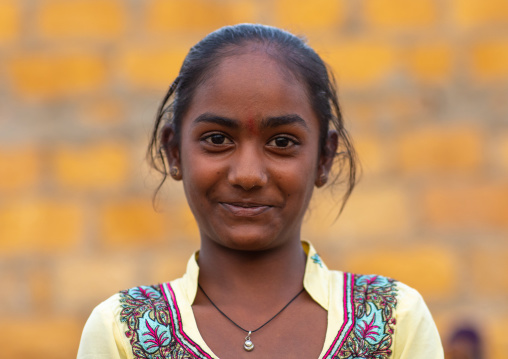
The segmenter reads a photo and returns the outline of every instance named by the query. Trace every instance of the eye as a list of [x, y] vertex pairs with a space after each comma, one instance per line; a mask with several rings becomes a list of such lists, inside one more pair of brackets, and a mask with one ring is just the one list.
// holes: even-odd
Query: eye
[[272, 146], [278, 148], [289, 148], [294, 146], [298, 144], [299, 143], [295, 140], [289, 137], [285, 136], [278, 136], [269, 141], [267, 145]]
[[232, 144], [232, 141], [225, 136], [225, 135], [218, 133], [214, 133], [203, 138], [203, 140], [209, 144], [215, 145], [219, 145]]

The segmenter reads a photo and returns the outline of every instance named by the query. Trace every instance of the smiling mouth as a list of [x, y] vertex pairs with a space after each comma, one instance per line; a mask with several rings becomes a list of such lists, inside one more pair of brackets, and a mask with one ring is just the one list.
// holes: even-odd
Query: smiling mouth
[[227, 203], [221, 202], [220, 204], [229, 212], [236, 216], [243, 217], [251, 217], [259, 215], [267, 211], [273, 207], [269, 205], [256, 204], [244, 203]]

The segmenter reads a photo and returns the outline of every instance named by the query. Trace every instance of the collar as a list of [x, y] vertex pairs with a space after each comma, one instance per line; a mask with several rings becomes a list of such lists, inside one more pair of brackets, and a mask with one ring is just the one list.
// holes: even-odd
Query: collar
[[[306, 264], [303, 283], [304, 288], [313, 299], [315, 301], [327, 311], [329, 308], [329, 286], [330, 272], [312, 245], [308, 242], [302, 240], [302, 246], [307, 256]], [[183, 282], [183, 287], [184, 293], [189, 303], [193, 303], [198, 289], [197, 282], [198, 284], [199, 267], [197, 263], [197, 258], [200, 251], [196, 251], [191, 257], [188, 262], [186, 272], [182, 278]]]

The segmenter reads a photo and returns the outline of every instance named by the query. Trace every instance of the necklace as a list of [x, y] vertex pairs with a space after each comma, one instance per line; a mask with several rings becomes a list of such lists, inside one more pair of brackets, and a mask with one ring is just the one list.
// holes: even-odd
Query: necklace
[[251, 351], [254, 349], [254, 345], [251, 339], [251, 334], [256, 332], [262, 328], [274, 319], [292, 303], [304, 290], [304, 288], [301, 289], [284, 307], [266, 322], [256, 329], [252, 330], [247, 330], [242, 327], [235, 322], [230, 318], [221, 310], [217, 306], [206, 293], [198, 282], [198, 286], [205, 296], [215, 308], [220, 313], [227, 319], [237, 327], [248, 334], [245, 338], [244, 347], [245, 351]]

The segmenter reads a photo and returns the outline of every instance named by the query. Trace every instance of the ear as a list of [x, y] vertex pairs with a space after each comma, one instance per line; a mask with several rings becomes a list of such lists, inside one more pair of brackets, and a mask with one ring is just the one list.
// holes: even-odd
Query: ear
[[170, 170], [170, 174], [173, 179], [177, 180], [181, 180], [182, 178], [181, 157], [180, 154], [179, 142], [176, 137], [173, 126], [169, 125], [165, 125], [162, 130], [161, 135], [161, 146], [166, 156]]
[[325, 145], [322, 152], [319, 157], [319, 159], [315, 182], [315, 186], [319, 188], [325, 185], [328, 180], [329, 173], [330, 173], [338, 146], [338, 133], [334, 130], [330, 130], [327, 135]]

